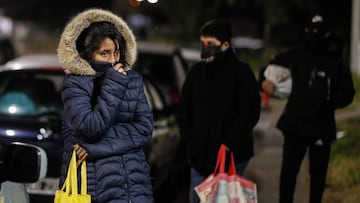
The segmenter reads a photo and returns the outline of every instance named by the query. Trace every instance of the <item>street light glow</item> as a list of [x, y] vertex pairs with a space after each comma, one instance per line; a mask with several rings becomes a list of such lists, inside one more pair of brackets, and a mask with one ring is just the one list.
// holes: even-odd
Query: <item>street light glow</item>
[[[146, 0], [129, 0], [130, 5], [134, 7], [137, 7], [138, 6]], [[147, 2], [153, 4], [158, 3], [158, 0], [147, 0]]]

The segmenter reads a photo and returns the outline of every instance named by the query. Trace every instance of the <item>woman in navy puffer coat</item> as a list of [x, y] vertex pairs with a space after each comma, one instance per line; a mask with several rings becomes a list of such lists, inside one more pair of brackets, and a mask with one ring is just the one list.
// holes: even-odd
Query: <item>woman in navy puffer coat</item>
[[67, 172], [68, 163], [75, 145], [77, 149], [81, 149], [86, 155], [82, 157], [77, 153], [79, 159], [86, 158], [87, 162], [87, 175], [88, 193], [92, 198], [92, 202], [101, 203], [109, 202], [114, 203], [122, 202], [143, 203], [153, 202], [151, 182], [149, 178], [150, 169], [145, 158], [143, 147], [150, 142], [153, 128], [153, 118], [144, 93], [142, 76], [130, 69], [136, 59], [136, 44], [135, 39], [131, 31], [123, 20], [109, 11], [98, 9], [89, 9], [77, 15], [68, 23], [63, 32], [59, 43], [58, 52], [59, 59], [65, 69], [66, 75], [63, 82], [62, 98], [64, 106], [62, 129], [62, 135], [64, 139], [64, 151], [61, 171], [60, 186], [64, 182]]

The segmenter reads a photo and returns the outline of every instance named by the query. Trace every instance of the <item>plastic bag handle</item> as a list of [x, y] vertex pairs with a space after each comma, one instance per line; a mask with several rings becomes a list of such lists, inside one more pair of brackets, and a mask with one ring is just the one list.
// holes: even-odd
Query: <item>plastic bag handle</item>
[[[223, 144], [222, 143], [219, 149], [216, 164], [214, 172], [214, 174], [219, 173], [225, 173], [226, 154], [226, 152], [227, 150], [225, 145]], [[228, 173], [229, 175], [233, 175], [237, 174], [235, 164], [233, 151], [232, 153], [231, 151], [230, 156], [230, 160]]]
[[219, 149], [216, 163], [216, 165], [214, 170], [214, 174], [219, 173], [224, 173], [225, 171], [226, 152], [226, 146], [223, 144], [222, 143]]
[[230, 157], [229, 170], [228, 174], [229, 172], [229, 175], [235, 175], [237, 174], [235, 164], [233, 152], [231, 152]]

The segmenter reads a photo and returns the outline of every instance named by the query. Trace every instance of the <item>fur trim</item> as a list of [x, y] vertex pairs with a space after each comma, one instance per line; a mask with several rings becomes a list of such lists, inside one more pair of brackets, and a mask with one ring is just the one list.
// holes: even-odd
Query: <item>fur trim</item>
[[81, 58], [76, 48], [76, 40], [82, 31], [89, 26], [92, 22], [107, 21], [113, 23], [118, 28], [120, 32], [123, 36], [127, 44], [127, 49], [126, 56], [128, 65], [124, 69], [130, 69], [135, 62], [137, 57], [136, 44], [135, 38], [131, 30], [123, 19], [111, 12], [106, 10], [96, 8], [92, 8], [84, 11], [76, 15], [65, 27], [60, 39], [57, 51], [58, 57], [60, 62], [63, 66], [66, 73], [81, 75], [95, 75], [95, 72], [87, 61]]

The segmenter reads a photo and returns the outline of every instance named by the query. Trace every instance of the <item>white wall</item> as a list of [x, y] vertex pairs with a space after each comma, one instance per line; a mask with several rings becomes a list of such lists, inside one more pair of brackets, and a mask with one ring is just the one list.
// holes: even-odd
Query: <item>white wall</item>
[[356, 75], [360, 75], [360, 0], [352, 0], [352, 20], [351, 47], [351, 68], [352, 72], [358, 74]]

